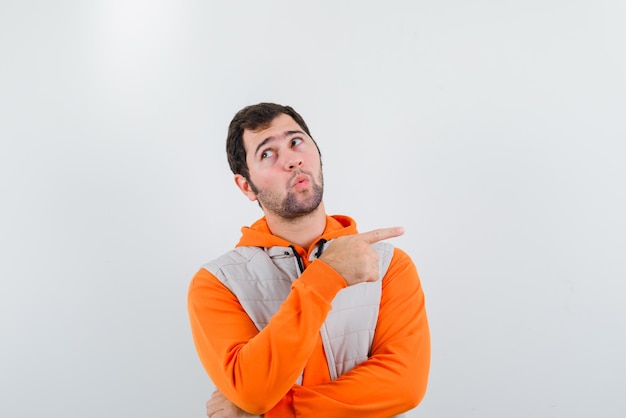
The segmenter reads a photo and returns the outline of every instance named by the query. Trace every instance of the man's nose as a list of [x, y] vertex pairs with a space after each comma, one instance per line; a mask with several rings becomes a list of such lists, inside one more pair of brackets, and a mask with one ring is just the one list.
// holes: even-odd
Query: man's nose
[[300, 154], [294, 152], [290, 152], [289, 154], [285, 156], [285, 168], [288, 170], [292, 170], [302, 165], [303, 162], [302, 157]]

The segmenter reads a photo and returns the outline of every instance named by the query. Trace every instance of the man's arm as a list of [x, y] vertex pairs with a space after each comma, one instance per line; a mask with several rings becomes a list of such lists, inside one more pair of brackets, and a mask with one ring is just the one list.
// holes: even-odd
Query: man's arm
[[192, 332], [199, 357], [213, 382], [224, 395], [245, 411], [255, 414], [261, 414], [272, 408], [286, 395], [302, 372], [319, 338], [319, 331], [331, 307], [331, 302], [337, 292], [346, 286], [342, 277], [325, 263], [317, 261], [312, 263], [292, 286], [291, 293], [264, 329], [259, 332], [234, 295], [208, 271], [201, 269], [194, 278], [189, 289], [188, 305]]
[[265, 414], [265, 418], [292, 416], [290, 410], [296, 410], [303, 416], [344, 417], [349, 416], [370, 417], [393, 416], [413, 408], [421, 401], [426, 391], [430, 362], [430, 337], [423, 292], [415, 266], [407, 254], [396, 248], [392, 262], [383, 281], [383, 289], [379, 317], [370, 358], [336, 380], [313, 387], [294, 386], [287, 395], [288, 402], [282, 402]]

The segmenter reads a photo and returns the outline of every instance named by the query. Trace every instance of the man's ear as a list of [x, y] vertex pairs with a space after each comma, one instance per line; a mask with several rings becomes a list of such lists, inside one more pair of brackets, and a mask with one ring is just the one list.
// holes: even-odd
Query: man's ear
[[234, 177], [235, 182], [238, 188], [247, 196], [250, 201], [256, 201], [257, 199], [256, 195], [252, 189], [249, 181], [245, 177], [240, 174], [236, 174]]

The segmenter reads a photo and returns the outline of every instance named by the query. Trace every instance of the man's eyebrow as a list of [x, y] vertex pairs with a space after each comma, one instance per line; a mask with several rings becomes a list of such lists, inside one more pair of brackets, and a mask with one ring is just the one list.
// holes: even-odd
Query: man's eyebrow
[[[266, 138], [256, 147], [256, 149], [254, 155], [257, 155], [260, 149], [262, 148], [270, 142], [276, 139], [279, 139], [275, 136], [271, 136]], [[300, 135], [304, 135], [304, 132], [299, 130], [292, 130], [288, 131], [284, 131], [282, 135], [283, 137], [287, 137], [300, 134]]]

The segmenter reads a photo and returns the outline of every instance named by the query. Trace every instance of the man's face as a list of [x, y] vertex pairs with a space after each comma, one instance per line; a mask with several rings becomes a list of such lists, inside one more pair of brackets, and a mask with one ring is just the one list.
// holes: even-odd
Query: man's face
[[314, 142], [289, 115], [281, 114], [274, 119], [268, 127], [256, 131], [244, 130], [243, 139], [246, 152], [246, 160], [249, 171], [249, 182], [241, 176], [236, 176], [237, 183], [250, 200], [258, 200], [264, 211], [273, 213], [285, 219], [292, 219], [312, 212], [320, 206], [323, 193], [323, 177], [319, 152]]

